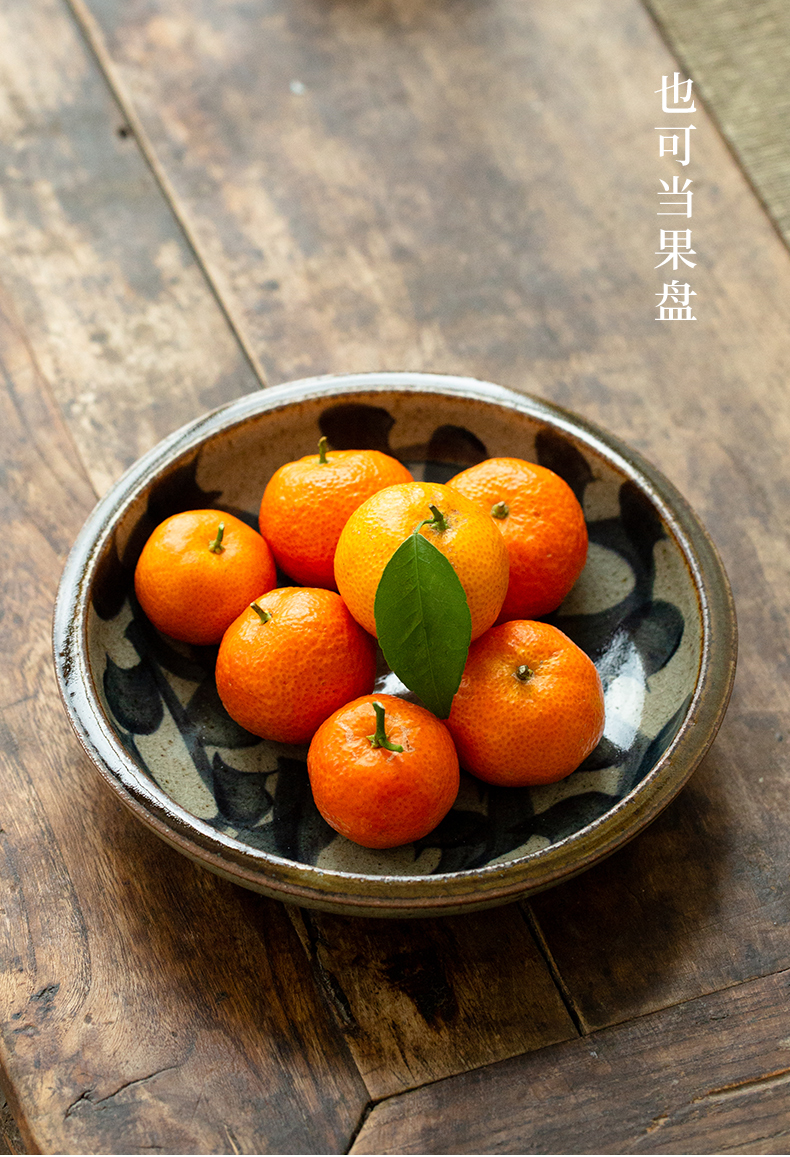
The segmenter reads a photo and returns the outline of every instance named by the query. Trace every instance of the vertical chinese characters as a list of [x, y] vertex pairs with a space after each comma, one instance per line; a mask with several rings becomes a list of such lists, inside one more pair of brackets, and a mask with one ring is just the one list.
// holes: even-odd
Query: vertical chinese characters
[[[659, 298], [657, 321], [695, 321], [689, 297], [697, 295], [690, 285], [673, 279], [670, 283], [664, 283], [663, 291], [656, 294]], [[671, 184], [660, 177], [659, 206], [658, 216], [680, 216], [691, 220], [693, 193], [690, 188], [693, 179], [676, 174], [671, 175]], [[692, 229], [661, 229], [659, 231], [659, 250], [655, 253], [663, 259], [654, 268], [670, 264], [673, 271], [679, 270], [679, 262], [692, 269], [696, 263], [688, 258], [696, 253], [691, 244]], [[671, 157], [684, 168], [689, 164], [691, 157], [691, 133], [696, 130], [693, 124], [677, 122], [671, 125], [655, 126], [659, 135], [659, 158]], [[663, 76], [661, 88], [655, 91], [661, 95], [662, 112], [674, 116], [689, 115], [697, 110], [692, 98], [692, 80], [681, 81], [676, 71], [671, 82], [668, 76]]]

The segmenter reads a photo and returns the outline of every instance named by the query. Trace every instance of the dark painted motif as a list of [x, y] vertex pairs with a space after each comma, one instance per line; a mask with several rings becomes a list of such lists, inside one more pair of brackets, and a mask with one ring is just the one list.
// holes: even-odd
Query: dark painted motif
[[[217, 812], [206, 821], [248, 845], [294, 861], [312, 864], [337, 836], [314, 808], [303, 750], [265, 744], [230, 720], [217, 696], [213, 675], [217, 647], [190, 647], [172, 643], [153, 629], [135, 601], [132, 579], [134, 564], [147, 536], [162, 519], [180, 510], [211, 506], [224, 509], [219, 492], [203, 492], [196, 482], [196, 461], [170, 474], [151, 494], [149, 505], [120, 560], [112, 549], [102, 564], [95, 586], [94, 609], [103, 621], [115, 620], [128, 602], [132, 613], [123, 634], [140, 659], [130, 667], [120, 667], [108, 653], [102, 687], [119, 737], [130, 753], [155, 781], [157, 769], [146, 765], [139, 741], [158, 732], [167, 712], [177, 728], [199, 779], [214, 799]], [[459, 802], [434, 832], [414, 846], [415, 858], [431, 851], [433, 872], [452, 872], [481, 867], [532, 843], [532, 847], [556, 843], [602, 816], [636, 786], [676, 736], [688, 704], [683, 702], [652, 738], [634, 727], [622, 744], [615, 726], [547, 807], [546, 790], [492, 788], [464, 773]], [[636, 487], [626, 481], [619, 490], [619, 516], [588, 523], [590, 542], [605, 548], [627, 564], [633, 580], [621, 601], [589, 614], [555, 614], [548, 617], [594, 659], [607, 692], [624, 673], [644, 682], [667, 665], [682, 641], [685, 620], [677, 605], [654, 596], [656, 544], [666, 535], [654, 511]], [[488, 454], [475, 434], [456, 426], [441, 426], [427, 444], [401, 451], [400, 456], [419, 478], [441, 482]], [[392, 417], [381, 408], [353, 405], [328, 408], [320, 425], [335, 447], [360, 446], [388, 451]], [[537, 461], [563, 476], [581, 501], [594, 473], [579, 449], [552, 430], [536, 435]], [[240, 770], [231, 764], [229, 754], [263, 747], [258, 771]], [[589, 773], [606, 771], [609, 775], [591, 787]], [[175, 685], [195, 687], [187, 697], [176, 693]], [[254, 526], [255, 516], [233, 509]], [[409, 874], [403, 866], [389, 870]]]

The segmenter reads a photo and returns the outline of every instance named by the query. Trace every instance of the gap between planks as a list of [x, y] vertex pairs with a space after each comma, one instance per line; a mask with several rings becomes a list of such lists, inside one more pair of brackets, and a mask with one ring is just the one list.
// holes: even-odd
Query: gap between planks
[[[438, 1089], [440, 1085], [462, 1090], [462, 1095], [470, 1105], [474, 1098], [475, 1085], [470, 1086], [468, 1073], [432, 1082], [422, 1090], [385, 1097], [364, 1113], [349, 1153], [400, 1153], [405, 1152], [442, 1153], [450, 1150], [430, 1144], [436, 1137], [431, 1128], [440, 1129], [441, 1114], [452, 1101], [451, 1093], [443, 1101]], [[641, 1144], [649, 1135], [680, 1130], [689, 1122], [695, 1125], [698, 1134], [704, 1135], [705, 1125], [696, 1115], [701, 1112], [734, 1102], [782, 1089], [790, 1083], [790, 1068], [784, 1066], [756, 1075], [745, 1075], [740, 1079], [707, 1088], [703, 1073], [695, 1091], [692, 1083], [681, 1095], [677, 1104], [664, 1107], [645, 1122], [631, 1122], [629, 1136], [609, 1136], [604, 1152], [713, 1152], [713, 1149], [692, 1147], [687, 1142], [696, 1140], [694, 1136], [680, 1136], [673, 1148], [651, 1147], [651, 1143]], [[681, 1017], [690, 1017], [684, 1031], [673, 1033], [669, 1024], [671, 1048], [673, 1039], [682, 1044], [684, 1039], [693, 1053], [695, 1013], [704, 1014], [709, 1000], [718, 994], [714, 993], [680, 1002], [668, 1010], [653, 1011], [621, 1024], [594, 1031], [586, 1039], [607, 1058], [608, 1071], [606, 1078], [610, 1081], [618, 1079], [613, 1065], [614, 1053], [606, 1048], [625, 1040], [627, 1057], [629, 1037], [633, 1037], [633, 1029], [639, 1034], [641, 1025], [646, 1025], [641, 1046], [638, 1041], [635, 1060], [653, 1053], [651, 1039], [666, 1012], [676, 1009]], [[744, 994], [744, 1008], [735, 1012], [736, 1020], [740, 1017], [741, 1026], [759, 1020], [760, 1009], [776, 1011], [775, 986], [763, 991], [765, 983], [790, 977], [790, 969], [780, 969], [768, 976], [727, 987], [741, 989]], [[579, 1041], [568, 1041], [547, 1046], [545, 1050], [537, 1050], [527, 1058], [530, 1063], [542, 1052], [550, 1053], [555, 1071], [571, 1079], [573, 1075], [573, 1059], [578, 1056]], [[561, 1108], [553, 1113], [547, 1113], [554, 1131], [548, 1135], [538, 1132], [526, 1139], [528, 1152], [544, 1152], [544, 1147], [561, 1149], [568, 1138], [562, 1136], [564, 1112]], [[490, 1081], [502, 1080], [512, 1090], [517, 1086], [512, 1063], [518, 1058], [481, 1067], [477, 1075], [482, 1078], [488, 1069]], [[745, 1144], [752, 1143], [748, 1149], [741, 1145], [716, 1148], [715, 1152], [756, 1152], [753, 1144], [786, 1136], [790, 1130], [774, 1130], [759, 1137], [749, 1138]], [[522, 1152], [525, 1139], [512, 1131], [519, 1126], [510, 1122], [511, 1136], [504, 1134], [497, 1139], [505, 1144], [497, 1152]], [[365, 1137], [365, 1125], [369, 1122], [374, 1110], [391, 1103], [393, 1110], [390, 1121], [379, 1121], [373, 1120], [370, 1127], [372, 1137]], [[438, 1086], [433, 1098], [424, 1104], [416, 1100], [432, 1086]], [[420, 1117], [431, 1122], [427, 1130], [419, 1131]], [[543, 1094], [552, 1093], [552, 1078], [550, 1073]], [[790, 1037], [777, 1042], [780, 1047], [790, 1047]], [[558, 1085], [554, 1089], [555, 1101], [563, 1097]], [[410, 1109], [406, 1113], [398, 1112], [398, 1101]], [[489, 1084], [478, 1086], [487, 1090], [490, 1099], [493, 1087]], [[519, 1148], [511, 1147], [515, 1136], [521, 1143]], [[416, 1121], [414, 1132], [410, 1131], [409, 1120]], [[366, 1148], [371, 1141], [380, 1143], [378, 1147]], [[684, 1029], [682, 1020], [675, 1023], [675, 1028]], [[538, 1090], [536, 1103], [541, 1105], [541, 1094]], [[780, 1111], [780, 1122], [784, 1122], [786, 1115]], [[728, 1127], [726, 1122], [717, 1126], [720, 1130]], [[442, 1146], [448, 1144], [447, 1138], [442, 1136]], [[779, 1152], [779, 1149], [765, 1149], [764, 1152]], [[573, 1152], [588, 1152], [581, 1148], [575, 1148]], [[653, 1108], [658, 1108], [661, 1103], [660, 1097]], [[463, 1130], [463, 1125], [456, 1122], [455, 1127]], [[727, 1056], [726, 1045], [721, 1054]], [[589, 1080], [588, 1090], [595, 1083]], [[550, 1107], [551, 1095], [545, 1104]], [[678, 1071], [681, 1077], [686, 1075], [684, 1071]], [[474, 1152], [471, 1147], [462, 1151]], [[467, 1124], [472, 1122], [467, 1113]], [[759, 1049], [753, 1054], [759, 1058]], [[769, 1029], [766, 1037], [772, 1037]], [[590, 1056], [598, 1057], [597, 1051]], [[737, 1034], [739, 1025], [733, 1031]], [[609, 1114], [616, 1118], [616, 1112]]]
[[[240, 326], [236, 322], [218, 287], [209, 273], [195, 238], [171, 185], [157, 159], [150, 142], [125, 92], [107, 52], [101, 33], [81, 0], [65, 0], [92, 52], [121, 113], [125, 118], [150, 169], [202, 272], [211, 291], [258, 380], [265, 386], [265, 376]], [[527, 919], [529, 927], [571, 1018], [581, 1034], [586, 1035], [578, 1015], [569, 1000], [566, 988], [542, 937], [536, 934], [534, 922]], [[714, 109], [708, 104], [708, 109], [723, 140], [752, 187], [780, 237], [786, 242], [733, 146], [723, 131]], [[662, 36], [676, 59], [681, 58], [667, 30], [648, 7], [648, 11]], [[370, 1102], [363, 1112], [359, 1127], [361, 1127], [375, 1102]]]
[[231, 331], [261, 387], [265, 389], [268, 383], [264, 369], [251, 344], [242, 325], [236, 318], [209, 269], [187, 215], [181, 206], [175, 190], [158, 158], [146, 131], [122, 82], [108, 50], [101, 30], [83, 0], [63, 0], [96, 62], [105, 82], [129, 129], [195, 259], [197, 264]]
[[528, 902], [524, 902], [518, 905], [519, 910], [532, 936], [536, 946], [545, 963], [552, 981], [556, 988], [568, 1014], [580, 1037], [586, 1036], [592, 1030], [584, 1025], [582, 1013], [575, 1005], [569, 988], [566, 984], [538, 922]]

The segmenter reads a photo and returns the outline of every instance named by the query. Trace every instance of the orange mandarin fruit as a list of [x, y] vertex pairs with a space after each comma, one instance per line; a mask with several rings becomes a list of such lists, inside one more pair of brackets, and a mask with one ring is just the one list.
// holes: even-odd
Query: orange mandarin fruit
[[419, 531], [443, 553], [453, 566], [466, 594], [472, 621], [472, 638], [476, 638], [494, 622], [500, 610], [508, 585], [508, 557], [506, 547], [490, 516], [462, 495], [441, 484], [412, 482], [389, 487], [372, 496], [351, 515], [341, 534], [335, 557], [335, 576], [338, 589], [354, 617], [369, 633], [376, 634], [374, 607], [377, 588], [386, 564], [405, 539], [424, 521], [432, 519], [431, 505], [440, 510], [445, 526], [423, 525]]
[[306, 744], [322, 722], [340, 706], [373, 689], [376, 665], [375, 642], [352, 618], [338, 594], [321, 588], [289, 587], [272, 590], [246, 609], [225, 632], [218, 654], [215, 674], [218, 693], [229, 715], [248, 731], [267, 739], [290, 744]]
[[326, 438], [319, 443], [319, 453], [285, 464], [276, 471], [265, 488], [260, 509], [259, 526], [282, 570], [298, 583], [335, 589], [333, 562], [338, 539], [348, 517], [371, 495], [390, 485], [410, 481], [413, 477], [406, 467], [390, 456], [375, 450], [326, 450]]
[[464, 495], [490, 514], [506, 543], [510, 560], [510, 574], [508, 590], [498, 621], [513, 619], [534, 619], [557, 608], [572, 588], [585, 564], [588, 545], [587, 529], [582, 508], [568, 484], [551, 470], [517, 458], [491, 458], [456, 475], [447, 485]]
[[494, 627], [471, 645], [464, 673], [447, 724], [464, 768], [489, 783], [510, 787], [551, 783], [570, 775], [597, 746], [604, 729], [604, 696], [598, 672], [589, 657], [564, 634], [549, 624], [525, 621], [511, 621]]
[[157, 629], [175, 639], [201, 645], [219, 643], [225, 630], [251, 601], [274, 587], [277, 578], [274, 561], [265, 540], [253, 529], [236, 517], [218, 510], [205, 509], [175, 514], [157, 527], [144, 546], [135, 570], [135, 590], [142, 609]]
[[418, 705], [390, 695], [366, 695], [346, 705], [329, 717], [316, 732], [308, 753], [308, 768], [315, 804], [331, 827], [355, 842], [367, 848], [391, 848], [423, 838], [440, 823], [455, 801], [459, 785], [458, 758], [447, 728], [434, 715]]

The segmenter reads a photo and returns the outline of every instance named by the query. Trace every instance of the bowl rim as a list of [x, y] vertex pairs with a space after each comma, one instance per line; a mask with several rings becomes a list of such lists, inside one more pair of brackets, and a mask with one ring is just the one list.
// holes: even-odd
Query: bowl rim
[[[141, 821], [174, 848], [228, 879], [283, 901], [350, 913], [411, 915], [473, 910], [542, 891], [591, 867], [640, 833], [676, 797], [708, 750], [723, 719], [732, 690], [737, 654], [737, 623], [730, 584], [714, 543], [689, 504], [672, 483], [639, 453], [592, 422], [543, 399], [473, 378], [410, 371], [322, 375], [265, 388], [220, 406], [175, 430], [135, 462], [96, 504], [75, 541], [64, 568], [57, 595], [53, 621], [53, 647], [58, 686], [71, 723], [84, 750], [114, 791]], [[259, 850], [215, 829], [177, 804], [137, 766], [121, 744], [103, 710], [88, 662], [88, 610], [97, 564], [121, 517], [157, 477], [194, 452], [205, 440], [253, 418], [301, 402], [348, 399], [391, 392], [461, 398], [511, 409], [563, 432], [595, 452], [650, 498], [680, 550], [697, 595], [701, 624], [700, 665], [692, 698], [674, 741], [639, 784], [598, 819], [550, 846], [500, 864], [431, 875], [374, 875], [319, 868]]]

